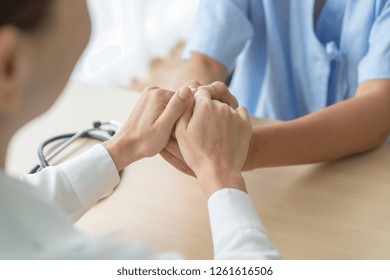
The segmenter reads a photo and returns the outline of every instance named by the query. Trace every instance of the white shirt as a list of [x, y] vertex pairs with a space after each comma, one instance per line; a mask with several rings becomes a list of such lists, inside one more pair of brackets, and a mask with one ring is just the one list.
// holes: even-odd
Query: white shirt
[[[80, 232], [71, 225], [102, 198], [111, 194], [114, 188], [119, 182], [119, 175], [111, 158], [106, 149], [101, 145], [97, 145], [80, 156], [55, 167], [49, 167], [34, 175], [26, 175], [22, 177], [23, 182], [0, 174], [0, 259], [181, 259], [180, 254], [171, 252], [158, 254], [138, 242], [116, 243], [105, 238], [92, 237]], [[210, 220], [216, 259], [278, 259], [282, 257], [270, 240], [248, 195], [243, 192], [233, 189], [224, 189], [213, 194], [208, 202]]]

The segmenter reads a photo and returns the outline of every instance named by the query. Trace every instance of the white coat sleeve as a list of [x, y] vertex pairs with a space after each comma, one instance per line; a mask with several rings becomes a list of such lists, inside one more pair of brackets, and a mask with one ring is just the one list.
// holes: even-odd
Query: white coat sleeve
[[121, 237], [114, 233], [103, 237], [90, 236], [74, 227], [69, 219], [64, 216], [63, 212], [50, 201], [45, 194], [38, 189], [16, 179], [5, 176], [0, 173], [0, 259], [13, 260], [24, 260], [37, 259], [41, 260], [58, 259], [86, 259], [90, 260], [101, 259], [137, 259], [141, 260], [156, 259], [178, 259], [182, 258], [180, 254], [173, 252], [156, 253], [142, 243], [134, 241], [120, 242]]
[[50, 166], [35, 174], [22, 175], [21, 179], [37, 188], [54, 204], [58, 207], [69, 217], [75, 222], [92, 207], [96, 204], [98, 200], [111, 194], [114, 188], [120, 181], [119, 175], [113, 160], [104, 146], [98, 144], [82, 154], [57, 166]]
[[266, 231], [249, 196], [244, 192], [234, 189], [224, 189], [215, 193], [209, 198], [208, 205], [214, 248], [214, 259], [282, 259], [281, 255], [275, 246], [269, 239]]

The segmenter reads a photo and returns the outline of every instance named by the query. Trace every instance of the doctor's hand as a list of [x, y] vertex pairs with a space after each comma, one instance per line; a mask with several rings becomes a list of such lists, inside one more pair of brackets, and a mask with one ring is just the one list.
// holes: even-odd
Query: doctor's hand
[[193, 99], [191, 90], [185, 86], [176, 93], [155, 87], [148, 87], [143, 92], [138, 102], [128, 120], [117, 136], [103, 144], [106, 148], [111, 156], [118, 170], [122, 170], [128, 165], [145, 157], [150, 157], [157, 154], [167, 145], [173, 129], [176, 122], [186, 109], [189, 102]]
[[203, 190], [207, 197], [211, 196], [215, 192], [224, 188], [236, 188], [243, 191], [246, 191], [245, 183], [241, 173], [242, 168], [246, 159], [250, 140], [252, 132], [251, 122], [248, 113], [245, 108], [237, 108], [236, 110], [225, 104], [211, 99], [211, 88], [201, 88], [194, 94], [195, 104], [192, 111], [191, 107], [181, 116], [176, 125], [176, 135], [179, 147], [183, 157], [189, 168], [193, 171], [201, 185]]
[[[196, 80], [192, 80], [187, 82], [185, 86], [190, 88], [193, 93], [195, 93], [199, 90], [207, 90], [212, 100], [217, 100], [230, 106], [235, 109], [239, 106], [236, 99], [231, 93], [228, 88], [224, 83], [220, 82], [215, 82], [209, 85], [203, 86]], [[175, 133], [173, 133], [166, 147], [159, 154], [168, 162], [177, 169], [186, 174], [191, 176], [195, 176], [194, 172], [191, 169], [186, 163], [180, 150], [176, 138]]]

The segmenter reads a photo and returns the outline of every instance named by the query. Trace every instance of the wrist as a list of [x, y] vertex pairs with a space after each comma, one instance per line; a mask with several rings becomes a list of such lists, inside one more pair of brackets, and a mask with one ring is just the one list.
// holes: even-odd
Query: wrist
[[136, 150], [134, 141], [128, 139], [126, 140], [120, 137], [118, 137], [105, 142], [104, 141], [103, 145], [107, 150], [111, 157], [119, 172], [132, 163], [138, 160], [135, 152]]
[[235, 171], [226, 169], [212, 169], [205, 168], [204, 171], [198, 172], [197, 178], [207, 198], [208, 198], [217, 191], [228, 188], [238, 189], [244, 192], [247, 192], [244, 179], [240, 172]]
[[253, 127], [252, 135], [250, 141], [246, 160], [244, 164], [243, 170], [246, 171], [269, 166], [269, 162], [270, 160], [268, 151], [270, 148], [269, 144], [275, 141], [275, 137], [269, 132], [273, 132], [269, 128], [275, 125], [269, 125], [267, 126], [263, 126]]
[[244, 171], [251, 170], [256, 168], [256, 166], [254, 161], [256, 153], [256, 148], [257, 148], [255, 139], [254, 134], [253, 132], [249, 143], [247, 157], [244, 164], [243, 169]]

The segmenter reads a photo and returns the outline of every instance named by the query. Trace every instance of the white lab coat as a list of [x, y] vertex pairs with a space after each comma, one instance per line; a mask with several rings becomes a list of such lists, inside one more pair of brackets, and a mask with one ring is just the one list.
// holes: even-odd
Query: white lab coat
[[[155, 253], [150, 249], [138, 242], [117, 243], [107, 238], [91, 237], [75, 229], [72, 224], [91, 208], [100, 199], [110, 194], [119, 181], [119, 175], [111, 158], [106, 149], [101, 145], [96, 145], [85, 153], [56, 167], [49, 167], [34, 175], [26, 175], [22, 177], [23, 182], [0, 174], [0, 259], [181, 259], [180, 254], [171, 252], [165, 253]], [[278, 251], [268, 238], [267, 234], [249, 197], [243, 192], [233, 189], [224, 189], [213, 194], [208, 202], [210, 220], [216, 259], [277, 259], [281, 258]]]

